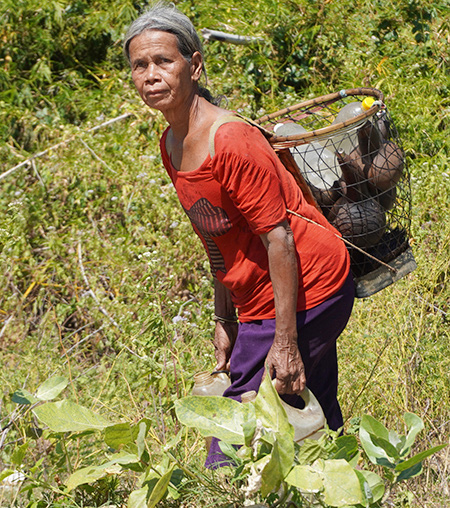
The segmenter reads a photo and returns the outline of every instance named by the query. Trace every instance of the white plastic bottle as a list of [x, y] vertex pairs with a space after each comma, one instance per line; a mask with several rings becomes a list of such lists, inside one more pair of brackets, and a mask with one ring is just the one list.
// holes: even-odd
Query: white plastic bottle
[[215, 372], [203, 371], [195, 374], [194, 377], [194, 386], [191, 393], [197, 396], [222, 396], [224, 391], [231, 385], [229, 376], [224, 372]]
[[[361, 102], [357, 101], [346, 104], [339, 112], [332, 124], [333, 125], [349, 120], [358, 116], [371, 108], [375, 100], [372, 96], [368, 96]], [[333, 138], [333, 142], [337, 150], [343, 150], [345, 154], [350, 154], [358, 144], [358, 140], [357, 131], [360, 125], [356, 125], [348, 130], [345, 130]]]
[[[291, 148], [294, 159], [303, 175], [308, 183], [320, 189], [324, 190], [332, 187], [334, 182], [341, 176], [340, 168], [337, 160], [335, 154], [317, 142], [309, 142], [305, 144], [296, 146]], [[301, 126], [295, 123], [280, 123], [275, 126], [274, 131], [277, 136], [287, 136], [309, 132]]]
[[[222, 396], [224, 391], [231, 385], [229, 376], [224, 371], [218, 372], [201, 371], [194, 375], [194, 385], [191, 394], [197, 396]], [[212, 437], [205, 437], [206, 450], [209, 452], [212, 440]]]
[[[286, 412], [288, 420], [294, 428], [294, 440], [300, 444], [306, 439], [319, 439], [322, 434], [326, 421], [322, 408], [314, 395], [307, 387], [300, 395], [305, 403], [305, 407], [302, 409], [292, 407], [281, 399], [281, 403]], [[255, 391], [243, 393], [241, 397], [243, 404], [252, 401], [258, 396]]]

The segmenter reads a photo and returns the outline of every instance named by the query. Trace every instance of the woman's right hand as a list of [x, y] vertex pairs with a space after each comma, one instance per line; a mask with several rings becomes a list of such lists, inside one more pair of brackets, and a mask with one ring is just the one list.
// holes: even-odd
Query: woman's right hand
[[238, 329], [238, 323], [226, 323], [216, 322], [214, 341], [215, 355], [217, 363], [216, 369], [217, 371], [224, 370], [230, 371], [230, 357], [236, 340]]

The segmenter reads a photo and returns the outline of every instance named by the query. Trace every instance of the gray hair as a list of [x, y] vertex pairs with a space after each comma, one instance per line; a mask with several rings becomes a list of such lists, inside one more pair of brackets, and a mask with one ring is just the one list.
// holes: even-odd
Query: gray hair
[[[188, 17], [176, 8], [174, 4], [163, 1], [158, 1], [141, 14], [130, 26], [126, 34], [124, 41], [123, 48], [125, 56], [130, 64], [129, 47], [132, 39], [137, 36], [148, 30], [157, 30], [170, 33], [176, 36], [177, 39], [178, 49], [183, 57], [190, 63], [192, 57], [195, 52], [199, 52], [204, 60], [204, 56], [203, 47], [199, 37], [192, 23]], [[199, 87], [199, 94], [211, 102], [216, 103], [207, 88]], [[207, 85], [207, 76], [204, 63], [202, 61], [202, 71]]]

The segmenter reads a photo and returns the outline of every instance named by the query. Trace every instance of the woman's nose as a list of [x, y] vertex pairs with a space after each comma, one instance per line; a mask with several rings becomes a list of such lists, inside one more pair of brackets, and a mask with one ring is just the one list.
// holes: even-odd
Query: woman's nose
[[151, 63], [147, 66], [145, 74], [145, 81], [149, 83], [153, 83], [158, 80], [159, 77], [158, 74], [156, 65], [155, 65]]

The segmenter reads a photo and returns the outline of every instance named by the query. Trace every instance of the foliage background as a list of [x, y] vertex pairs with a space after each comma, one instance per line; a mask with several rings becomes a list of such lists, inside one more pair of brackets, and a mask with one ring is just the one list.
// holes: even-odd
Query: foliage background
[[[144, 3], [127, 1], [21, 1], [4, 0], [0, 7], [0, 158], [0, 365], [2, 444], [0, 468], [10, 467], [18, 446], [30, 443], [23, 467], [30, 467], [43, 456], [42, 476], [51, 482], [63, 481], [69, 471], [97, 460], [108, 451], [74, 441], [70, 465], [52, 441], [37, 439], [30, 431], [35, 422], [11, 422], [15, 406], [9, 396], [20, 387], [32, 391], [50, 375], [61, 374], [71, 377], [66, 396], [118, 420], [134, 422], [145, 416], [153, 422], [155, 438], [148, 450], [156, 461], [164, 444], [177, 428], [172, 401], [190, 391], [193, 372], [214, 367], [212, 346], [212, 288], [205, 258], [161, 165], [157, 144], [165, 119], [145, 109], [133, 88], [120, 48], [123, 34]], [[200, 28], [213, 28], [262, 38], [262, 43], [249, 47], [205, 42], [209, 84], [214, 93], [226, 95], [228, 107], [255, 117], [301, 100], [344, 88], [367, 86], [381, 88], [402, 139], [412, 177], [412, 244], [419, 268], [404, 280], [363, 301], [358, 301], [349, 325], [339, 342], [341, 381], [340, 397], [348, 431], [362, 414], [369, 413], [395, 428], [403, 411], [416, 412], [427, 424], [420, 446], [449, 442], [450, 358], [448, 344], [450, 225], [448, 218], [450, 183], [448, 131], [450, 122], [449, 77], [449, 1], [403, 0], [396, 2], [279, 0], [199, 2], [185, 0], [175, 3]], [[449, 452], [446, 448], [426, 463], [426, 474], [396, 492], [392, 502], [397, 506], [444, 506], [449, 499]], [[126, 478], [113, 488], [79, 492], [87, 507], [123, 501], [133, 487], [133, 478]], [[39, 498], [43, 506], [59, 506], [57, 496], [43, 490], [18, 496], [18, 507]], [[202, 441], [185, 441], [182, 452], [195, 464], [203, 463]], [[63, 140], [72, 140], [4, 176], [4, 172]], [[87, 130], [124, 113], [132, 113], [126, 119], [95, 131]], [[205, 494], [202, 504], [214, 502]]]

